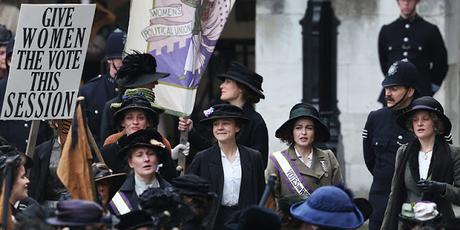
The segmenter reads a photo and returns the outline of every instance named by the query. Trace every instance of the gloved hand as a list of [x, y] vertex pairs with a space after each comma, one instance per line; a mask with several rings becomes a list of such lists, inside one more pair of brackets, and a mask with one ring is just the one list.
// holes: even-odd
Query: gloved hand
[[441, 194], [444, 194], [446, 190], [446, 183], [428, 180], [423, 179], [417, 182], [417, 187], [423, 192], [433, 192]]
[[185, 144], [179, 144], [175, 146], [172, 150], [172, 154], [171, 156], [173, 160], [177, 160], [179, 156], [181, 153], [185, 155], [186, 156], [188, 156], [190, 148], [190, 143], [188, 142]]

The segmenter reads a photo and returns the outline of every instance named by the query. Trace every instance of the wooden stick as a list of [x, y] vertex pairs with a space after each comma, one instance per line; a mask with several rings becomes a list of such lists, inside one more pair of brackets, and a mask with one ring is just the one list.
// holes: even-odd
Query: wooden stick
[[31, 124], [31, 127], [29, 133], [27, 145], [26, 150], [26, 155], [33, 159], [34, 150], [35, 150], [38, 133], [40, 124], [40, 120], [33, 120]]

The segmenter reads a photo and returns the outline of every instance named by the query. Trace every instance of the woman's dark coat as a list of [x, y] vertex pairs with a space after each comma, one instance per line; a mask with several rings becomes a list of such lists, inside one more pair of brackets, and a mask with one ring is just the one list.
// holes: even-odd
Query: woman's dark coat
[[[238, 145], [242, 172], [241, 179], [241, 184], [238, 205], [240, 209], [244, 208], [248, 206], [258, 204], [265, 186], [264, 173], [264, 169], [260, 153], [256, 150], [240, 145]], [[215, 210], [212, 223], [213, 223], [222, 200], [224, 180], [224, 175], [221, 157], [221, 151], [217, 143], [211, 147], [198, 153], [194, 158], [191, 164], [187, 169], [187, 173], [191, 173], [199, 176], [206, 180], [210, 183], [210, 191], [217, 194], [214, 210]]]

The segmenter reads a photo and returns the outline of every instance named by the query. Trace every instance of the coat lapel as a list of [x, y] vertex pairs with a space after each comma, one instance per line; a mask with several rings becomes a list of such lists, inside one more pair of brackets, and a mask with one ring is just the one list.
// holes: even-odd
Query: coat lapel
[[255, 175], [250, 175], [251, 171], [250, 166], [251, 159], [249, 158], [249, 154], [245, 149], [238, 145], [238, 149], [240, 153], [240, 163], [242, 172], [241, 175], [241, 181], [239, 199], [239, 204], [242, 205], [242, 197], [246, 196], [242, 193], [247, 193], [249, 186], [250, 188], [249, 182], [250, 184], [249, 178], [253, 177]]
[[310, 176], [319, 179], [323, 176], [324, 172], [325, 173], [322, 167], [323, 167], [321, 161], [325, 161], [325, 154], [321, 151], [320, 151], [316, 148], [314, 148], [313, 153], [313, 158], [312, 167], [308, 168], [301, 160], [297, 158], [297, 156], [293, 147], [288, 149], [288, 154], [290, 158], [290, 159], [301, 174]]
[[218, 201], [220, 205], [223, 191], [224, 176], [223, 173], [223, 168], [221, 158], [221, 154], [220, 149], [216, 143], [212, 148], [212, 149], [208, 157], [209, 163], [209, 170], [211, 174], [210, 177], [211, 179], [210, 184], [216, 184], [217, 194], [220, 194], [218, 198]]

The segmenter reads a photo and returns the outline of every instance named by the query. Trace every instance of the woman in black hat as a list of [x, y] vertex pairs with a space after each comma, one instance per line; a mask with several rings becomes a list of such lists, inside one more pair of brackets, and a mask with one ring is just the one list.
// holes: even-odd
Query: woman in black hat
[[444, 114], [444, 110], [441, 104], [432, 97], [426, 96], [414, 100], [409, 110], [398, 117], [398, 124], [402, 127], [414, 133], [417, 138], [413, 141], [401, 146], [398, 150], [396, 156], [395, 170], [392, 182], [391, 191], [382, 226], [382, 229], [397, 229], [398, 225], [398, 215], [401, 211], [402, 204], [423, 201], [431, 201], [436, 203], [438, 210], [444, 218], [452, 218], [455, 216], [451, 204], [460, 205], [460, 150], [449, 145], [450, 139], [450, 133], [452, 126], [448, 117]]
[[97, 193], [98, 202], [100, 203], [103, 208], [104, 213], [108, 213], [107, 207], [108, 203], [118, 190], [124, 182], [126, 178], [126, 173], [113, 173], [113, 171], [108, 168], [105, 164], [101, 163], [92, 163], [92, 171], [96, 189]]
[[114, 195], [109, 203], [110, 209], [113, 214], [120, 215], [139, 209], [139, 204], [138, 200], [140, 195], [147, 189], [151, 187], [159, 187], [163, 188], [172, 186], [157, 172], [159, 167], [169, 156], [169, 152], [162, 141], [163, 137], [156, 130], [150, 129], [142, 129], [128, 136], [123, 137], [119, 141], [121, 149], [118, 154], [119, 158], [124, 160], [129, 165], [131, 172], [116, 194]]
[[[1, 223], [6, 223], [7, 221], [9, 225], [8, 229], [12, 229], [12, 217], [16, 215], [29, 206], [34, 205], [39, 205], [36, 201], [28, 197], [28, 188], [29, 180], [26, 175], [26, 170], [31, 167], [32, 161], [29, 157], [20, 152], [13, 146], [7, 144], [5, 140], [1, 137], [0, 142], [0, 189], [0, 201], [1, 203], [0, 210], [4, 210], [9, 209], [6, 222], [3, 215], [0, 218]], [[3, 227], [6, 229], [5, 224]], [[4, 213], [0, 211], [0, 213]]]
[[248, 121], [243, 115], [243, 111], [239, 107], [228, 104], [220, 104], [211, 107], [203, 113], [207, 116], [200, 122], [211, 127], [214, 137], [218, 141], [213, 146], [201, 152], [197, 153], [188, 169], [188, 172], [199, 176], [208, 181], [210, 185], [210, 191], [217, 193], [214, 216], [215, 221], [211, 221], [212, 225], [216, 229], [223, 229], [225, 222], [230, 219], [231, 215], [236, 211], [247, 206], [258, 203], [264, 189], [264, 178], [263, 173], [264, 169], [260, 153], [256, 150], [237, 144], [236, 135]]
[[[157, 110], [153, 105], [155, 96], [151, 89], [144, 88], [126, 89], [121, 103], [112, 103], [112, 109], [114, 110], [113, 119], [121, 131], [110, 136], [105, 141], [104, 146], [101, 151], [106, 164], [110, 168], [116, 172], [128, 172], [129, 170], [125, 162], [116, 157], [120, 147], [118, 141], [123, 137], [128, 136], [139, 130], [148, 129], [156, 129], [159, 121]], [[169, 157], [164, 159], [164, 164], [161, 169], [161, 173], [164, 178], [169, 181], [178, 175], [177, 174], [174, 161]], [[168, 151], [171, 152], [171, 147], [169, 142], [166, 138], [162, 138], [162, 142]]]
[[282, 198], [292, 196], [298, 196], [304, 199], [310, 196], [311, 193], [318, 188], [325, 185], [337, 185], [343, 183], [341, 174], [339, 164], [334, 154], [331, 150], [322, 150], [314, 145], [318, 142], [323, 142], [328, 140], [330, 135], [327, 127], [320, 119], [318, 111], [312, 105], [304, 103], [298, 103], [291, 108], [289, 119], [276, 130], [275, 136], [290, 146], [287, 149], [273, 153], [270, 157], [266, 172], [267, 177], [272, 174], [277, 174], [277, 182], [275, 185], [275, 198]]
[[[261, 153], [264, 167], [267, 165], [268, 153], [268, 132], [265, 121], [259, 113], [254, 109], [254, 105], [265, 98], [262, 88], [263, 77], [244, 66], [236, 62], [232, 62], [227, 71], [223, 74], [217, 75], [217, 78], [223, 81], [220, 85], [220, 100], [243, 109], [243, 115], [249, 120], [241, 130], [237, 137], [238, 143], [245, 146], [250, 147], [257, 150]], [[212, 145], [212, 135], [205, 136], [199, 129], [193, 129], [193, 123], [191, 119], [186, 120], [180, 117], [178, 130], [183, 131], [190, 131], [189, 138], [193, 148], [200, 150], [205, 149]]]

